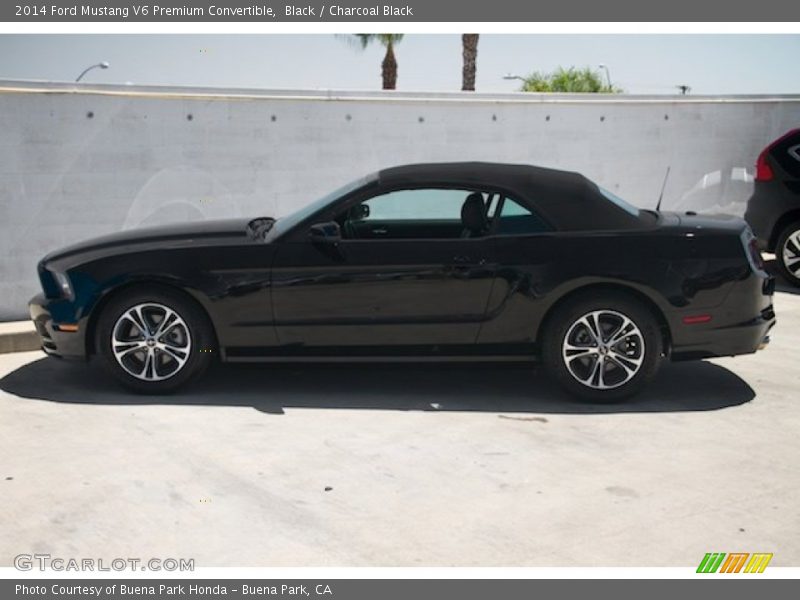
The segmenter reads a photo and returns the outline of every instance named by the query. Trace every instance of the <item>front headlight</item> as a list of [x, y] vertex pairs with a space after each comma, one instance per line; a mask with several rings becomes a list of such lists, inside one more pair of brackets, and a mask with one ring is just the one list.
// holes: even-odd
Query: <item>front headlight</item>
[[58, 287], [62, 297], [71, 300], [75, 299], [71, 283], [68, 276], [64, 273], [55, 271], [50, 271], [54, 278]]

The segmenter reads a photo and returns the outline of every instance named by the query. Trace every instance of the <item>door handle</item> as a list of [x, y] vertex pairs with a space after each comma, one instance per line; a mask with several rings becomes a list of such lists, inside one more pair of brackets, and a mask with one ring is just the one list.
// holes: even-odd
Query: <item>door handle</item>
[[371, 230], [372, 233], [378, 235], [384, 235], [388, 233], [388, 230], [384, 228], [375, 228]]
[[453, 263], [461, 265], [469, 264], [472, 265], [483, 266], [487, 262], [485, 258], [477, 259], [469, 256], [462, 255], [453, 257]]

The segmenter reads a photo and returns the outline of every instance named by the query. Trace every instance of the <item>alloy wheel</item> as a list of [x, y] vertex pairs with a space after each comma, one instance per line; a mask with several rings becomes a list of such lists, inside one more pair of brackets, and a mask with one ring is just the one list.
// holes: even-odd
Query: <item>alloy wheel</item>
[[786, 238], [781, 249], [783, 262], [786, 270], [792, 276], [796, 279], [800, 279], [800, 228], [789, 234]]
[[642, 366], [645, 353], [644, 337], [638, 326], [626, 315], [614, 310], [596, 310], [585, 314], [573, 322], [567, 331], [562, 344], [562, 356], [568, 371], [573, 378], [588, 388], [601, 390], [617, 388], [627, 383], [636, 376]]
[[144, 381], [160, 381], [173, 377], [187, 364], [192, 347], [192, 342], [190, 330], [184, 319], [176, 311], [165, 305], [153, 302], [138, 304], [126, 310], [118, 319], [113, 327], [111, 343], [113, 354], [117, 362], [129, 375]]

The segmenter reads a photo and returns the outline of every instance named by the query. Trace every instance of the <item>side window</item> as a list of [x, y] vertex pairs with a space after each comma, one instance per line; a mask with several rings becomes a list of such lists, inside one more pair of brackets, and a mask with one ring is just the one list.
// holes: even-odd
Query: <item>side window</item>
[[550, 227], [537, 215], [527, 208], [510, 198], [506, 197], [503, 202], [500, 213], [496, 229], [497, 233], [503, 235], [514, 235], [538, 233], [550, 231]]
[[[368, 199], [348, 209], [335, 220], [340, 224], [344, 239], [449, 239], [481, 237], [488, 233], [491, 217], [487, 216], [488, 210], [495, 211], [497, 207], [497, 195], [463, 188], [421, 188], [391, 191]], [[466, 221], [462, 218], [464, 214], [468, 215]], [[462, 214], [462, 209], [468, 211]]]
[[368, 207], [366, 220], [424, 221], [439, 220], [446, 220], [459, 221], [462, 205], [469, 191], [456, 189], [414, 189], [412, 190], [399, 190], [371, 198], [362, 204]]

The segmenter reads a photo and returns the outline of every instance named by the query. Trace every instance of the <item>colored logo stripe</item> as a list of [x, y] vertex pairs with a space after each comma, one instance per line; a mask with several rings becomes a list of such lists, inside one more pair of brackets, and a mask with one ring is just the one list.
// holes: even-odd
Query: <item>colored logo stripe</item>
[[752, 554], [746, 553], [706, 553], [696, 570], [697, 573], [715, 573], [719, 570], [720, 573], [741, 573], [744, 566], [744, 573], [763, 573], [773, 557], [773, 553], [756, 553]]
[[723, 573], [738, 573], [744, 565], [749, 555], [748, 553], [730, 553], [722, 565], [720, 572]]
[[704, 557], [697, 569], [696, 573], [716, 573], [725, 556], [725, 553], [707, 553]]
[[763, 573], [773, 557], [773, 553], [757, 553], [753, 554], [744, 571], [746, 573]]

